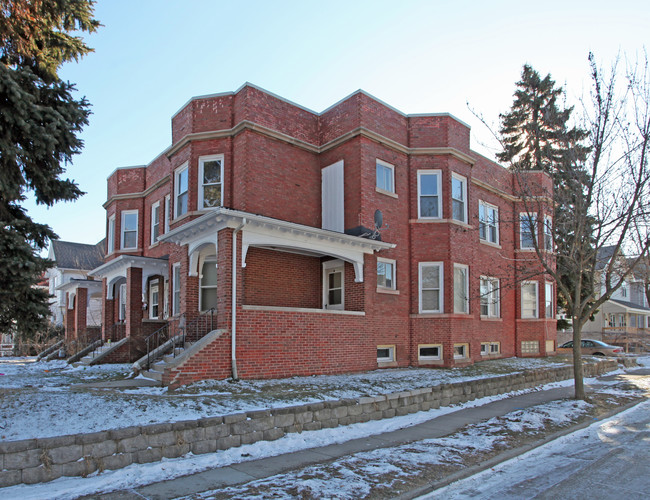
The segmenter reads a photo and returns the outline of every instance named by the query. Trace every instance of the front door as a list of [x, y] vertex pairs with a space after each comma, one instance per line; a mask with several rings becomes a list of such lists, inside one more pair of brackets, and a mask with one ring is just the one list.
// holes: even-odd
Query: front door
[[343, 262], [338, 261], [328, 261], [323, 264], [324, 288], [324, 308], [332, 310], [344, 310], [344, 269]]

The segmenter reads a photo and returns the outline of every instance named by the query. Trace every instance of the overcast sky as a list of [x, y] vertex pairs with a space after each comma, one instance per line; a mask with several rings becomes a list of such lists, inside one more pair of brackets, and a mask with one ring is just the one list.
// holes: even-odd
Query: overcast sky
[[493, 122], [511, 106], [513, 90], [524, 63], [529, 63], [542, 74], [550, 73], [559, 84], [566, 86], [569, 99], [577, 99], [588, 87], [587, 54], [592, 50], [600, 61], [608, 64], [620, 52], [635, 58], [650, 41], [650, 1], [573, 0], [536, 2], [516, 1], [410, 1], [406, 0], [332, 1], [133, 0], [98, 0], [95, 17], [105, 26], [85, 40], [96, 51], [78, 62], [65, 65], [60, 75], [77, 85], [78, 97], [85, 96], [92, 104], [92, 117], [82, 135], [86, 146], [66, 171], [87, 194], [79, 200], [47, 209], [27, 204], [34, 219], [48, 224], [65, 240], [96, 244], [105, 234], [106, 177], [117, 167], [147, 164], [171, 144], [171, 116], [193, 96], [232, 91], [248, 81], [318, 113], [360, 88], [405, 113], [451, 113], [472, 126], [472, 148], [486, 155], [490, 152], [480, 145], [489, 142], [489, 134], [468, 109], [468, 104]]

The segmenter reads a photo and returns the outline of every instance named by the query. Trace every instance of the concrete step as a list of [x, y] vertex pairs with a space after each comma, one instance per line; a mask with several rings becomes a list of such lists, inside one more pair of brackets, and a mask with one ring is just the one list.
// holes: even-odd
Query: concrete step
[[162, 381], [162, 379], [163, 373], [161, 372], [150, 370], [145, 370], [140, 373], [143, 377], [160, 382]]

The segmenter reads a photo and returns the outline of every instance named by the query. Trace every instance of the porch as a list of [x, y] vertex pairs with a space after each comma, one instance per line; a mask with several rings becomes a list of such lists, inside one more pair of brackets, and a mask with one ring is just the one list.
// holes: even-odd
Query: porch
[[650, 309], [633, 303], [613, 299], [603, 304], [603, 312], [604, 322], [602, 330], [602, 339], [607, 343], [624, 347], [626, 352], [635, 352], [650, 351]]

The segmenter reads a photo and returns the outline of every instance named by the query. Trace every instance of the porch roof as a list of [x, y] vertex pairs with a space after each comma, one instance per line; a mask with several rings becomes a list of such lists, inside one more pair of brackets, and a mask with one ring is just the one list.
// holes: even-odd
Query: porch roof
[[114, 259], [101, 265], [90, 272], [89, 275], [100, 278], [107, 278], [107, 299], [112, 299], [112, 284], [121, 278], [126, 278], [128, 268], [133, 267], [142, 268], [142, 289], [145, 290], [146, 281], [149, 276], [157, 274], [161, 275], [166, 278], [168, 277], [168, 259], [164, 258], [156, 258], [127, 255], [122, 255]]
[[650, 308], [645, 307], [631, 302], [618, 300], [614, 299], [611, 299], [603, 305], [604, 312], [624, 312], [628, 313], [637, 314], [650, 315]]
[[100, 281], [85, 279], [72, 279], [68, 282], [60, 285], [54, 289], [58, 291], [63, 291], [68, 293], [68, 308], [72, 310], [73, 301], [79, 288], [84, 288], [88, 290], [89, 298], [91, 293], [101, 292], [102, 288], [102, 282]]
[[315, 256], [328, 256], [338, 258], [353, 264], [355, 269], [356, 281], [363, 281], [363, 263], [365, 254], [371, 254], [376, 251], [394, 248], [395, 244], [345, 234], [240, 211], [219, 207], [192, 221], [179, 227], [160, 237], [160, 241], [168, 241], [181, 245], [187, 244], [190, 254], [204, 242], [217, 243], [216, 233], [227, 228], [242, 230], [242, 267], [246, 266], [247, 250], [251, 246]]

